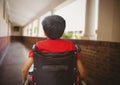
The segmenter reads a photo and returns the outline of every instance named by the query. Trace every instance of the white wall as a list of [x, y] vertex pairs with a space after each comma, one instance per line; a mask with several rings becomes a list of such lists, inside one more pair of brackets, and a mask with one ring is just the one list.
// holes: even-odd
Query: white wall
[[8, 23], [6, 19], [7, 18], [3, 18], [3, 0], [0, 0], [0, 37], [10, 36], [9, 35], [9, 28]]
[[0, 14], [0, 37], [8, 36], [8, 26], [6, 22]]

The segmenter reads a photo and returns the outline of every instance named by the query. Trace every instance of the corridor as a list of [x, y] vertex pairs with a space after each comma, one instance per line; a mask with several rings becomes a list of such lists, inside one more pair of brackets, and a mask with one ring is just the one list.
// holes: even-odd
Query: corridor
[[24, 45], [18, 42], [12, 42], [14, 43], [10, 43], [8, 49], [8, 51], [3, 61], [1, 66], [0, 67], [0, 85], [22, 85], [21, 82], [21, 69], [23, 65], [24, 64], [27, 57], [28, 50], [27, 49]]
[[65, 19], [66, 23], [66, 28], [62, 38], [70, 40], [77, 44], [81, 47], [80, 58], [85, 68], [87, 75], [87, 85], [120, 85], [120, 36], [119, 38], [120, 32], [120, 0], [0, 0], [0, 85], [22, 85], [21, 81], [21, 69], [27, 58], [29, 49], [38, 41], [44, 40], [47, 38], [44, 34], [44, 32], [42, 24], [41, 24], [43, 19], [47, 16], [52, 15], [59, 15], [63, 17]]

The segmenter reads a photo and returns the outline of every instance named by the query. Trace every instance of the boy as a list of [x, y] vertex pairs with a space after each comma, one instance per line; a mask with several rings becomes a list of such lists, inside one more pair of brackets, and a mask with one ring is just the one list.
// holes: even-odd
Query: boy
[[[57, 15], [50, 15], [52, 16], [47, 16], [42, 22], [43, 29], [45, 34], [47, 37], [47, 39], [42, 41], [38, 41], [36, 44], [36, 49], [41, 52], [64, 52], [71, 51], [76, 49], [74, 44], [70, 41], [62, 39], [60, 39], [62, 35], [64, 32], [66, 26], [66, 22], [65, 21], [61, 16]], [[30, 50], [28, 59], [27, 60], [22, 70], [22, 82], [25, 83], [26, 79], [27, 73], [30, 67], [33, 63], [33, 52], [34, 51]], [[82, 80], [86, 80], [85, 70], [84, 69], [80, 60], [80, 56], [78, 54], [77, 57], [77, 64], [78, 72], [79, 70], [81, 77], [84, 79]]]

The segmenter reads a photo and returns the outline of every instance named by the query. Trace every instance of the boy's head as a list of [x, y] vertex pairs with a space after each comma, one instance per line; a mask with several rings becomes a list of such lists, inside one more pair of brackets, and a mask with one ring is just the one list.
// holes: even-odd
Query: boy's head
[[61, 16], [57, 15], [53, 15], [49, 16], [45, 17], [45, 18], [42, 22], [43, 29], [47, 37], [49, 37], [51, 39], [59, 39], [62, 35], [64, 32], [66, 26], [66, 22], [65, 21]]

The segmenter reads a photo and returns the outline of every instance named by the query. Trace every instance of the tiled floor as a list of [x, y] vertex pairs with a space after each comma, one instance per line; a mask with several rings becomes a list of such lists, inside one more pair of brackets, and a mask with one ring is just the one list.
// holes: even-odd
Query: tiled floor
[[14, 42], [10, 44], [8, 50], [7, 54], [4, 59], [1, 66], [0, 67], [0, 85], [22, 85], [21, 82], [21, 69], [22, 67], [25, 62], [25, 61], [27, 58], [28, 51], [26, 47], [25, 49], [25, 46], [18, 42]]

